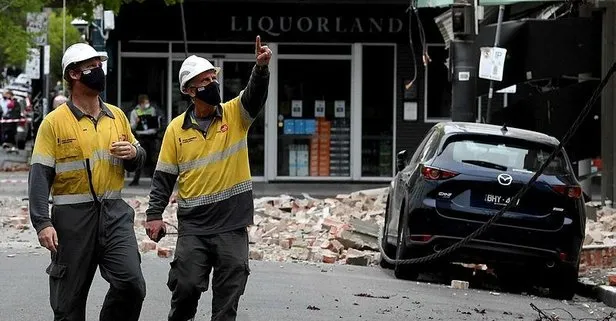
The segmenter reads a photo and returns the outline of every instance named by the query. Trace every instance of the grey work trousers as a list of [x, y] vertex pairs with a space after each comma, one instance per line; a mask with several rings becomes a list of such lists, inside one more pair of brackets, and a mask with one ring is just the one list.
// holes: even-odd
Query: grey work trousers
[[195, 316], [201, 294], [208, 289], [210, 271], [213, 269], [212, 287], [213, 292], [211, 321], [232, 321], [236, 320], [239, 299], [244, 293], [248, 277], [250, 273], [248, 257], [248, 236], [246, 228], [214, 235], [202, 236], [187, 235], [178, 237], [175, 256], [171, 264], [167, 286], [172, 291], [171, 308], [168, 318], [169, 321], [185, 321], [190, 320]]
[[56, 253], [51, 254], [51, 262], [46, 271], [49, 275], [50, 295], [50, 302], [56, 321], [84, 321], [86, 316], [86, 304], [88, 293], [95, 273], [98, 266], [102, 276], [110, 285], [100, 312], [100, 321], [137, 321], [140, 315], [143, 301], [146, 294], [146, 287], [141, 268], [141, 259], [134, 231], [134, 210], [122, 200], [103, 200], [102, 203], [88, 203], [54, 206], [52, 210], [52, 223], [57, 233], [59, 245]]

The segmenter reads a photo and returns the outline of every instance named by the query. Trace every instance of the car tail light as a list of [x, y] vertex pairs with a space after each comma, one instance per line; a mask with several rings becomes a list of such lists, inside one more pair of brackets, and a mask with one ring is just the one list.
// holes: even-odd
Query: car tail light
[[440, 169], [428, 166], [423, 165], [421, 169], [421, 172], [425, 179], [432, 180], [439, 180], [446, 179], [454, 177], [458, 175], [458, 173], [453, 172]]
[[553, 186], [553, 190], [560, 194], [565, 195], [571, 198], [577, 199], [581, 197], [582, 195], [582, 191], [581, 187], [576, 185], [570, 186], [560, 185], [556, 185], [558, 186]]
[[559, 255], [559, 259], [562, 261], [566, 261], [568, 257], [568, 254], [564, 252], [560, 252]]

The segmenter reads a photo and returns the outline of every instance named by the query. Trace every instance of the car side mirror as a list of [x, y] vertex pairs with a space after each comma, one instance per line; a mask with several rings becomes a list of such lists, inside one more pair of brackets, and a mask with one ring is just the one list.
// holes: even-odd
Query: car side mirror
[[401, 150], [397, 155], [397, 170], [398, 172], [403, 170], [406, 166], [407, 156], [407, 150]]

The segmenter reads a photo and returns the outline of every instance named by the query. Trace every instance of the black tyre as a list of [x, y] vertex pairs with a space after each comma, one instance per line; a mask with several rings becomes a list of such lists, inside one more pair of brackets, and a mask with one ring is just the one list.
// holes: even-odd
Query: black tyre
[[551, 277], [550, 293], [550, 297], [559, 300], [571, 300], [575, 296], [578, 279], [578, 268], [570, 265], [561, 265], [558, 271], [548, 272]]
[[381, 241], [381, 245], [383, 252], [381, 256], [379, 264], [382, 268], [389, 269], [393, 268], [395, 266], [387, 262], [383, 257], [383, 255], [387, 255], [387, 257], [391, 258], [395, 258], [396, 252], [396, 247], [392, 245], [387, 242], [388, 235], [387, 228], [387, 220], [389, 219], [390, 201], [390, 195], [389, 193], [386, 201], [385, 218], [383, 226], [381, 236], [382, 234]]
[[[405, 212], [405, 207], [403, 207], [400, 214], [400, 222], [398, 226], [398, 239], [396, 251], [396, 260], [402, 260], [411, 258], [408, 250], [406, 244], [406, 239], [407, 229], [403, 227], [406, 227], [408, 218]], [[396, 278], [400, 279], [409, 280], [416, 280], [419, 275], [419, 270], [417, 264], [395, 264], [394, 270], [394, 274]]]

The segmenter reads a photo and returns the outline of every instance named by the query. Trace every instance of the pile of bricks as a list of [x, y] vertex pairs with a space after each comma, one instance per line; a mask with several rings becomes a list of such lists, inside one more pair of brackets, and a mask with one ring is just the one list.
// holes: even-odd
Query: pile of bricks
[[586, 231], [583, 248], [580, 260], [580, 273], [583, 274], [593, 270], [603, 270], [616, 268], [616, 209], [606, 207], [600, 208], [595, 205], [591, 204], [587, 206], [587, 214]]
[[590, 214], [587, 206], [587, 213], [586, 236], [584, 241], [584, 245], [607, 245], [609, 246], [616, 245], [616, 209], [605, 207], [597, 210], [593, 208], [593, 213]]
[[[262, 260], [286, 262], [291, 261], [304, 261], [361, 265], [370, 265], [378, 262], [378, 235], [383, 219], [387, 189], [373, 189], [327, 199], [316, 199], [306, 196], [300, 199], [286, 196], [258, 198], [254, 200], [255, 210], [254, 225], [248, 227], [250, 246], [250, 258], [254, 260]], [[177, 223], [176, 212], [177, 206], [173, 197], [162, 218], [168, 223], [167, 231], [172, 233], [157, 244], [149, 240], [145, 234], [144, 224], [148, 198], [135, 198], [128, 201], [136, 209], [135, 228], [142, 252], [156, 251], [159, 257], [172, 257], [176, 238], [174, 234]]]
[[24, 204], [13, 204], [16, 206], [6, 206], [9, 204], [0, 204], [3, 208], [4, 213], [0, 222], [2, 227], [6, 227], [13, 228], [19, 230], [26, 230], [30, 229], [30, 220], [29, 215], [28, 206]]
[[[382, 188], [357, 192], [325, 199], [316, 199], [306, 195], [300, 198], [285, 196], [259, 198], [254, 200], [254, 224], [248, 227], [251, 259], [284, 262], [297, 261], [339, 264], [369, 265], [379, 263], [378, 238], [384, 217], [387, 189]], [[167, 224], [167, 236], [157, 243], [150, 240], [145, 231], [146, 212], [148, 205], [148, 197], [133, 197], [126, 200], [135, 210], [134, 228], [141, 252], [158, 255], [163, 258], [173, 258], [177, 237], [177, 203], [173, 195], [162, 217]], [[23, 242], [36, 242], [35, 232], [31, 227], [27, 202], [17, 198], [0, 200], [0, 204], [4, 209], [0, 216], [0, 227], [8, 227], [0, 232], [0, 237], [23, 238]]]

